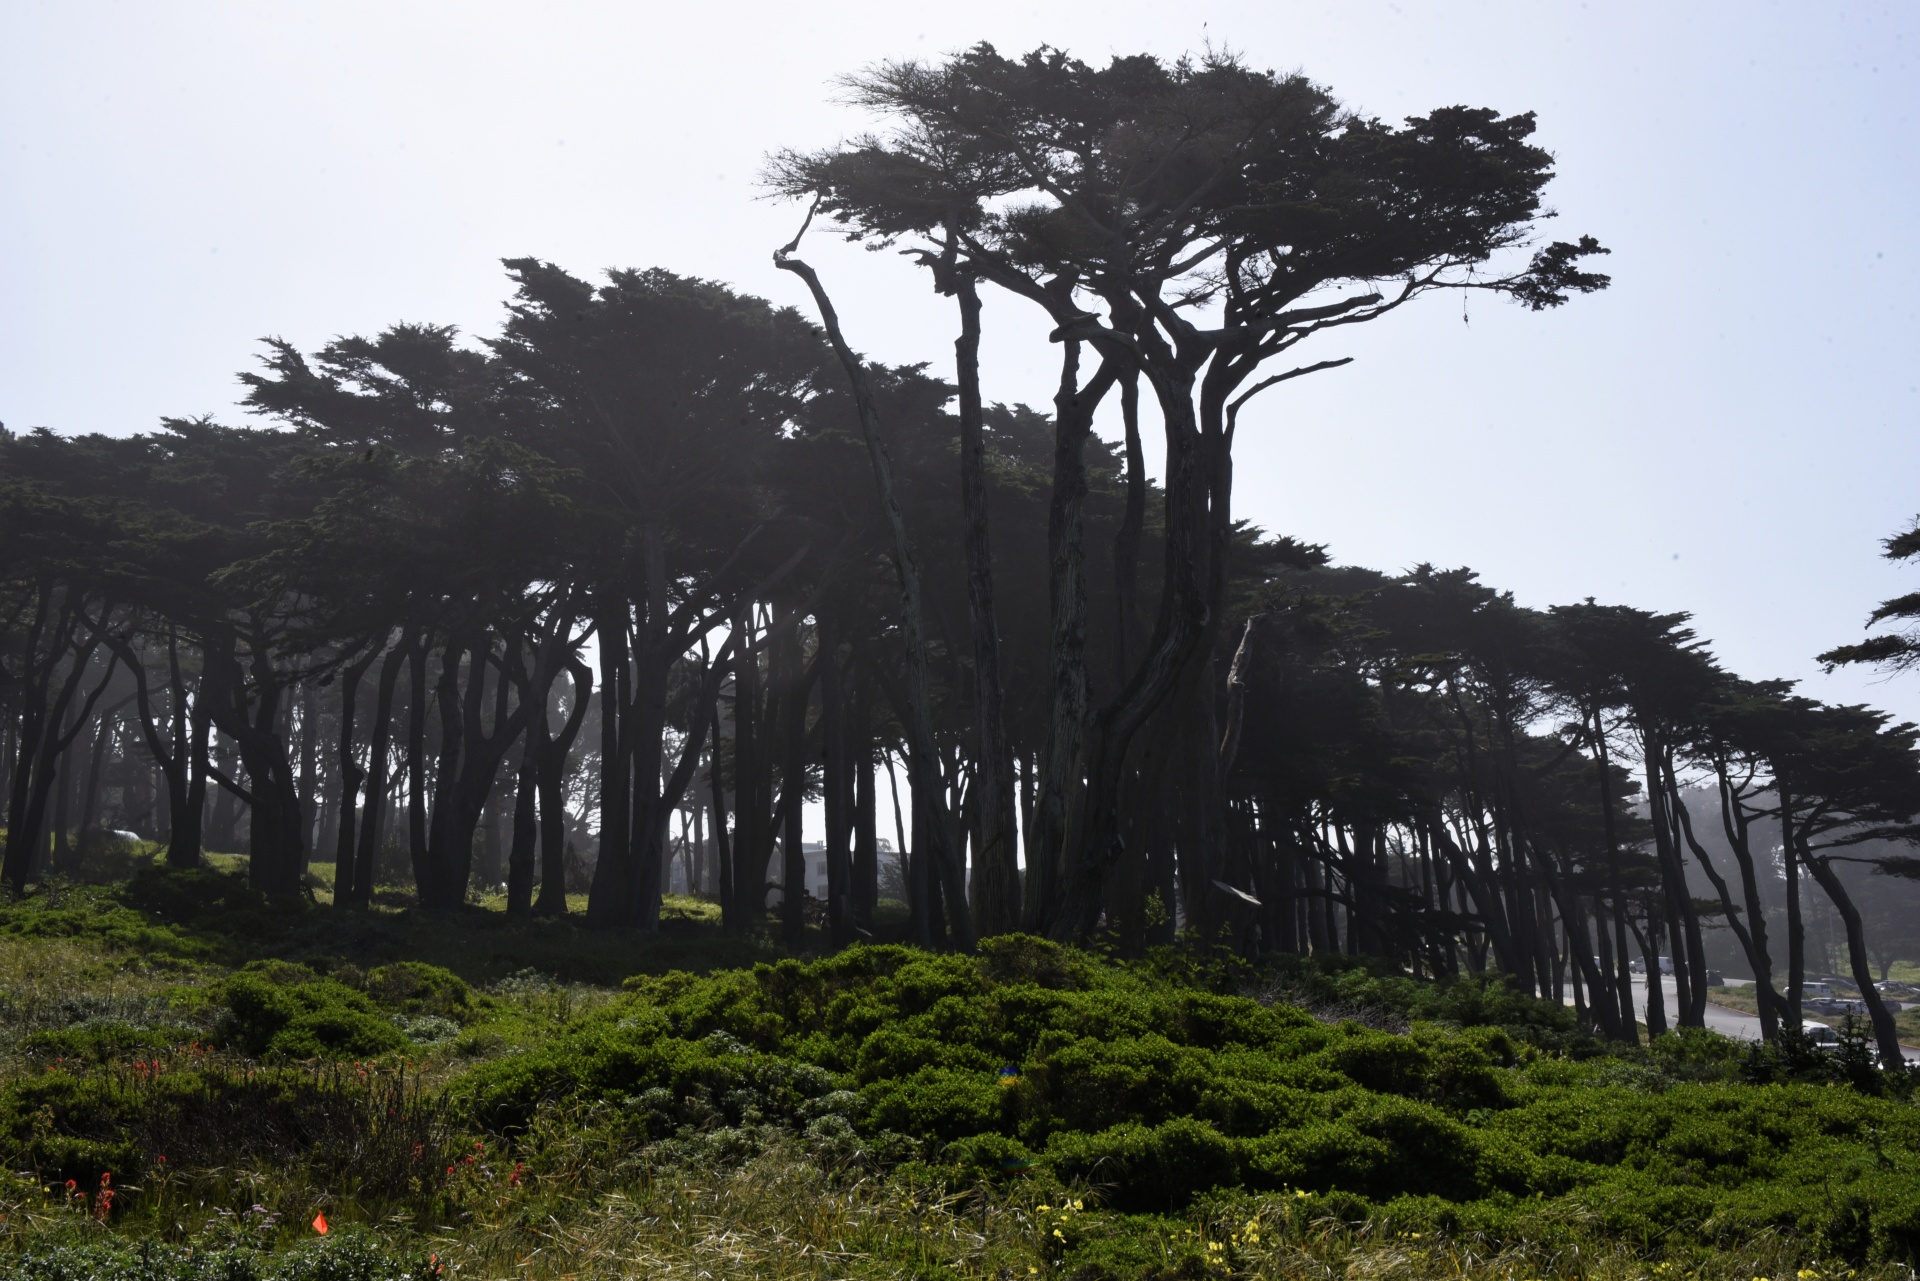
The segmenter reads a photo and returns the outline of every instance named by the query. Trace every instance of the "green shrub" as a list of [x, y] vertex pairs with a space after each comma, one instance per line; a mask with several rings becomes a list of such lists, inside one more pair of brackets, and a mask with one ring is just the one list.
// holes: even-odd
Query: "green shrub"
[[217, 993], [226, 1010], [217, 1030], [218, 1039], [258, 1058], [298, 1060], [322, 1057], [365, 1058], [408, 1046], [408, 1038], [377, 1010], [371, 998], [332, 979], [320, 978], [307, 968], [283, 962], [255, 962], [225, 981]]
[[1240, 1182], [1242, 1146], [1202, 1121], [1181, 1116], [1150, 1127], [1132, 1121], [1094, 1134], [1058, 1133], [1046, 1152], [1061, 1176], [1101, 1187], [1113, 1207], [1130, 1211], [1179, 1209], [1199, 1193]]
[[[1750, 1056], [1700, 1032], [1666, 1037], [1647, 1050], [1555, 1049], [1525, 1031], [1556, 1026], [1492, 984], [1473, 982], [1421, 997], [1405, 980], [1353, 968], [1319, 981], [1413, 1006], [1481, 1009], [1510, 1020], [1495, 1028], [1416, 1020], [1405, 1034], [1317, 1021], [1294, 1009], [1183, 982], [1162, 964], [1122, 966], [1034, 939], [993, 939], [974, 957], [879, 946], [702, 977], [679, 972], [641, 979], [586, 1015], [476, 993], [455, 975], [427, 965], [256, 962], [199, 995], [223, 1045], [271, 1061], [362, 1058], [413, 1044], [524, 1046], [458, 1073], [444, 1096], [459, 1122], [511, 1137], [538, 1163], [564, 1117], [581, 1154], [569, 1175], [746, 1162], [784, 1143], [832, 1171], [901, 1163], [953, 1188], [1023, 1179], [1081, 1184], [1119, 1212], [1172, 1213], [1210, 1196], [1302, 1193], [1316, 1212], [1499, 1239], [1597, 1231], [1616, 1241], [1730, 1243], [1772, 1234], [1851, 1260], [1912, 1258], [1920, 1225], [1920, 1112], [1826, 1078], [1792, 1080], [1786, 1059], [1768, 1060], [1771, 1083], [1754, 1084]], [[0, 1088], [0, 1131], [12, 1164], [86, 1181], [107, 1169], [136, 1175], [164, 1146], [220, 1168], [300, 1160], [353, 1181], [373, 1114], [328, 1083], [351, 1066], [244, 1076], [168, 1071], [146, 1080], [115, 1066], [176, 1053], [196, 1016], [179, 997], [173, 1008], [73, 1010], [18, 1041], [39, 1058], [108, 1067], [23, 1077]], [[1114, 1269], [1136, 1245], [1155, 1268], [1185, 1267], [1163, 1240], [1143, 1238], [1086, 1267]], [[421, 1159], [393, 1149], [370, 1179], [413, 1188]]]
[[196, 1041], [200, 1034], [192, 1027], [176, 1024], [143, 1026], [117, 1019], [105, 1018], [86, 1020], [66, 1028], [35, 1031], [22, 1038], [19, 1045], [22, 1052], [42, 1060], [74, 1060], [105, 1064], [154, 1055]]
[[1222, 1265], [1208, 1256], [1207, 1242], [1196, 1235], [1188, 1224], [1156, 1215], [1136, 1214], [1117, 1221], [1103, 1215], [1095, 1230], [1083, 1227], [1064, 1251], [1065, 1274], [1074, 1281], [1196, 1281], [1222, 1275]]
[[1317, 1022], [1299, 1011], [1218, 990], [1234, 968], [1115, 965], [1032, 938], [991, 939], [975, 957], [866, 946], [809, 964], [791, 961], [705, 977], [679, 973], [631, 981], [626, 994], [529, 1051], [478, 1065], [451, 1088], [475, 1124], [518, 1132], [545, 1106], [618, 1106], [626, 1142], [665, 1144], [678, 1158], [763, 1150], [768, 1134], [786, 1130], [839, 1164], [904, 1150], [959, 1184], [1018, 1176], [1082, 1181], [1121, 1210], [1167, 1212], [1218, 1189], [1303, 1192], [1322, 1211], [1363, 1219], [1378, 1211], [1443, 1232], [1576, 1232], [1566, 1224], [1601, 1222], [1618, 1240], [1718, 1240], [1781, 1232], [1853, 1259], [1910, 1257], [1920, 1182], [1920, 1113], [1831, 1083], [1745, 1084], [1743, 1052], [1697, 1033], [1665, 1038], [1651, 1050], [1600, 1052], [1567, 1036], [1570, 1017], [1483, 979], [1427, 985], [1355, 967], [1313, 979], [1355, 1009], [1359, 998], [1424, 1015], [1498, 1018], [1498, 1026], [1452, 1027], [1444, 1017], [1415, 1022], [1405, 1034]]
[[88, 940], [148, 958], [188, 959], [210, 956], [213, 950], [207, 943], [151, 921], [141, 912], [117, 901], [105, 891], [93, 889], [72, 889], [63, 891], [43, 893], [0, 905], [0, 933], [23, 938], [67, 938]]
[[245, 873], [219, 871], [209, 867], [174, 869], [158, 863], [135, 874], [118, 892], [119, 900], [142, 915], [179, 930], [253, 940], [274, 937], [312, 910], [309, 901], [301, 896], [275, 900], [248, 885]]
[[364, 986], [368, 995], [382, 1007], [407, 1016], [431, 1016], [450, 1020], [463, 1026], [481, 1018], [493, 1003], [477, 995], [466, 982], [448, 970], [419, 962], [400, 962], [378, 967], [367, 973]]

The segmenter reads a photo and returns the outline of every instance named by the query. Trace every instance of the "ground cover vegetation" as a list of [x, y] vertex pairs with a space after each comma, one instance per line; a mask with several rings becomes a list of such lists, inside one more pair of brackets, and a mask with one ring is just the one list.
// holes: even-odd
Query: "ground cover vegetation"
[[[814, 316], [656, 267], [586, 281], [537, 258], [510, 259], [506, 322], [491, 336], [411, 323], [307, 352], [275, 339], [243, 381], [252, 427], [181, 418], [123, 437], [0, 432], [0, 776], [6, 783], [0, 1132], [10, 1137], [7, 1243], [39, 1275], [426, 1275], [442, 1268], [845, 1273], [1282, 1274], [1306, 1265], [1482, 1275], [1905, 1265], [1916, 1246], [1904, 1015], [1875, 982], [1916, 955], [1920, 730], [1724, 670], [1682, 615], [1593, 602], [1530, 610], [1463, 569], [1375, 573], [1233, 516], [1234, 433], [1290, 380], [1352, 364], [1293, 352], [1326, 329], [1376, 323], [1438, 291], [1480, 290], [1543, 312], [1606, 286], [1592, 238], [1550, 242], [1533, 116], [1457, 106], [1391, 124], [1346, 111], [1323, 87], [1224, 55], [1086, 63], [1051, 48], [1012, 58], [984, 45], [938, 60], [880, 64], [844, 82], [877, 131], [835, 149], [775, 153], [765, 178], [802, 230], [773, 256]], [[818, 225], [910, 261], [956, 309], [953, 365], [878, 366], [803, 250]], [[1048, 408], [990, 402], [978, 371], [983, 289], [1042, 310], [1061, 381]], [[1845, 975], [1863, 1008], [1832, 1053], [1809, 1045], [1807, 985]], [[1704, 1032], [1717, 969], [1737, 972], [1763, 1042], [1743, 1049]], [[1827, 662], [1909, 663], [1909, 636], [1836, 648]], [[1142, 432], [1159, 423], [1165, 466], [1147, 476]]]
[[[1229, 949], [1163, 949], [1136, 961], [1017, 934], [985, 939], [973, 954], [865, 944], [820, 957], [688, 971], [684, 939], [641, 944], [618, 988], [524, 970], [485, 980], [502, 962], [470, 946], [458, 972], [425, 962], [342, 955], [328, 908], [251, 899], [276, 926], [268, 944], [233, 907], [251, 896], [239, 874], [155, 870], [127, 885], [68, 888], [0, 909], [5, 1001], [0, 1010], [0, 1139], [8, 1153], [0, 1245], [32, 1277], [644, 1275], [681, 1267], [772, 1275], [1283, 1276], [1304, 1266], [1580, 1275], [1900, 1274], [1920, 1243], [1920, 1137], [1909, 1077], [1879, 1071], [1864, 1032], [1829, 1054], [1786, 1037], [1766, 1046], [1677, 1030], [1639, 1048], [1595, 1038], [1574, 1012], [1485, 975], [1419, 981], [1362, 958], [1242, 958]], [[574, 927], [548, 960], [597, 971], [602, 933]], [[465, 932], [540, 930], [496, 917]], [[412, 934], [413, 909], [378, 923]]]

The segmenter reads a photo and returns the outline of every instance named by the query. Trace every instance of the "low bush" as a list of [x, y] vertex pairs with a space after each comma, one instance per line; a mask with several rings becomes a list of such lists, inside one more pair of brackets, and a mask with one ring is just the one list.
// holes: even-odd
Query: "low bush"
[[379, 1010], [370, 996], [331, 979], [320, 977], [307, 968], [286, 963], [255, 962], [223, 983], [216, 994], [225, 1011], [216, 1031], [217, 1039], [250, 1055], [268, 1060], [300, 1060], [322, 1057], [370, 1057], [409, 1046], [408, 1038]]
[[[1481, 978], [1425, 984], [1340, 960], [1255, 971], [1227, 957], [1169, 952], [1129, 964], [1023, 937], [988, 940], [973, 957], [883, 946], [725, 971], [634, 976], [617, 993], [489, 959], [484, 992], [451, 971], [392, 954], [376, 913], [323, 933], [317, 914], [298, 949], [230, 969], [182, 957], [196, 984], [114, 952], [132, 928], [175, 932], [257, 911], [307, 911], [250, 899], [232, 877], [167, 874], [126, 892], [76, 891], [0, 908], [0, 930], [33, 919], [62, 975], [42, 985], [25, 969], [0, 998], [0, 1247], [15, 1275], [411, 1278], [436, 1251], [471, 1275], [761, 1274], [807, 1276], [1052, 1275], [1077, 1281], [1317, 1275], [1604, 1276], [1743, 1281], [1758, 1275], [1891, 1276], [1920, 1256], [1920, 1124], [1906, 1077], [1877, 1071], [1857, 1028], [1834, 1054], [1791, 1041], [1753, 1049], [1695, 1030], [1626, 1049], [1581, 1037], [1570, 1013]], [[310, 1223], [323, 1211], [335, 1228], [323, 1243]]]
[[467, 1027], [494, 1012], [497, 1003], [475, 993], [462, 979], [444, 969], [412, 961], [386, 965], [364, 973], [350, 964], [298, 964], [282, 961], [253, 961], [212, 990], [211, 999], [218, 1010], [214, 1041], [268, 1061], [375, 1057], [386, 1052], [455, 1041]]
[[1559, 1025], [1485, 989], [1448, 1007], [1490, 1009], [1507, 1020], [1497, 1027], [1451, 1028], [1415, 1022], [1406, 1034], [1317, 1021], [1297, 1009], [1184, 985], [1159, 966], [1127, 967], [1018, 938], [987, 941], [977, 957], [929, 955], [898, 947], [862, 947], [809, 965], [791, 961], [703, 978], [679, 974], [630, 981], [628, 993], [534, 1050], [475, 1067], [450, 1088], [473, 1123], [512, 1135], [545, 1107], [617, 1102], [633, 1113], [632, 1142], [685, 1144], [714, 1129], [772, 1125], [802, 1132], [830, 1096], [862, 1143], [908, 1149], [961, 1183], [1019, 1169], [1097, 1189], [1106, 1203], [1123, 1211], [1176, 1213], [1217, 1188], [1348, 1196], [1371, 1214], [1389, 1205], [1499, 1236], [1522, 1231], [1520, 1214], [1553, 1197], [1628, 1238], [1722, 1240], [1783, 1231], [1855, 1259], [1916, 1257], [1911, 1225], [1920, 1188], [1920, 1115], [1910, 1105], [1826, 1082], [1750, 1083], [1751, 1059], [1722, 1039], [1689, 1033], [1632, 1055], [1547, 1053], [1525, 1033]]

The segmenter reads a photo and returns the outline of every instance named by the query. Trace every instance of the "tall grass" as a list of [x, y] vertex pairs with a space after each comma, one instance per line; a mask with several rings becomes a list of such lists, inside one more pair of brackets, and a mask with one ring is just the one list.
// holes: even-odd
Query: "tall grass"
[[[85, 1199], [24, 1223], [9, 1212], [0, 1239], [22, 1281], [71, 1276], [75, 1261], [129, 1281], [187, 1275], [170, 1269], [191, 1253], [205, 1276], [379, 1278], [759, 1278], [765, 1281], [875, 1281], [911, 1278], [1069, 1279], [1073, 1281], [1297, 1281], [1301, 1278], [1364, 1278], [1368, 1281], [1533, 1281], [1546, 1278], [1606, 1281], [1912, 1281], [1912, 1269], [1895, 1263], [1857, 1270], [1819, 1263], [1792, 1240], [1768, 1235], [1732, 1250], [1676, 1255], [1587, 1236], [1575, 1211], [1559, 1209], [1538, 1240], [1498, 1247], [1472, 1237], [1402, 1231], [1380, 1220], [1354, 1222], [1312, 1197], [1225, 1198], [1176, 1217], [1115, 1216], [1097, 1208], [1092, 1191], [940, 1190], [901, 1174], [886, 1176], [832, 1168], [788, 1144], [732, 1168], [661, 1168], [617, 1191], [568, 1196], [564, 1190], [502, 1185], [458, 1223], [402, 1210], [364, 1229], [330, 1223], [328, 1240], [289, 1213], [260, 1212], [284, 1189], [258, 1185], [260, 1209], [214, 1210], [191, 1236], [147, 1243], [101, 1227]], [[315, 1269], [332, 1251], [337, 1269]]]

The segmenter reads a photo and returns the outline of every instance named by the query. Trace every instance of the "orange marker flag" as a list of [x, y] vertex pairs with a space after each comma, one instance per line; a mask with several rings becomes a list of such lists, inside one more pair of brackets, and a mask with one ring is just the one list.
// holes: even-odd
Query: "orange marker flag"
[[312, 1223], [312, 1227], [319, 1234], [324, 1235], [329, 1231], [329, 1226], [325, 1218], [323, 1213], [317, 1214]]

